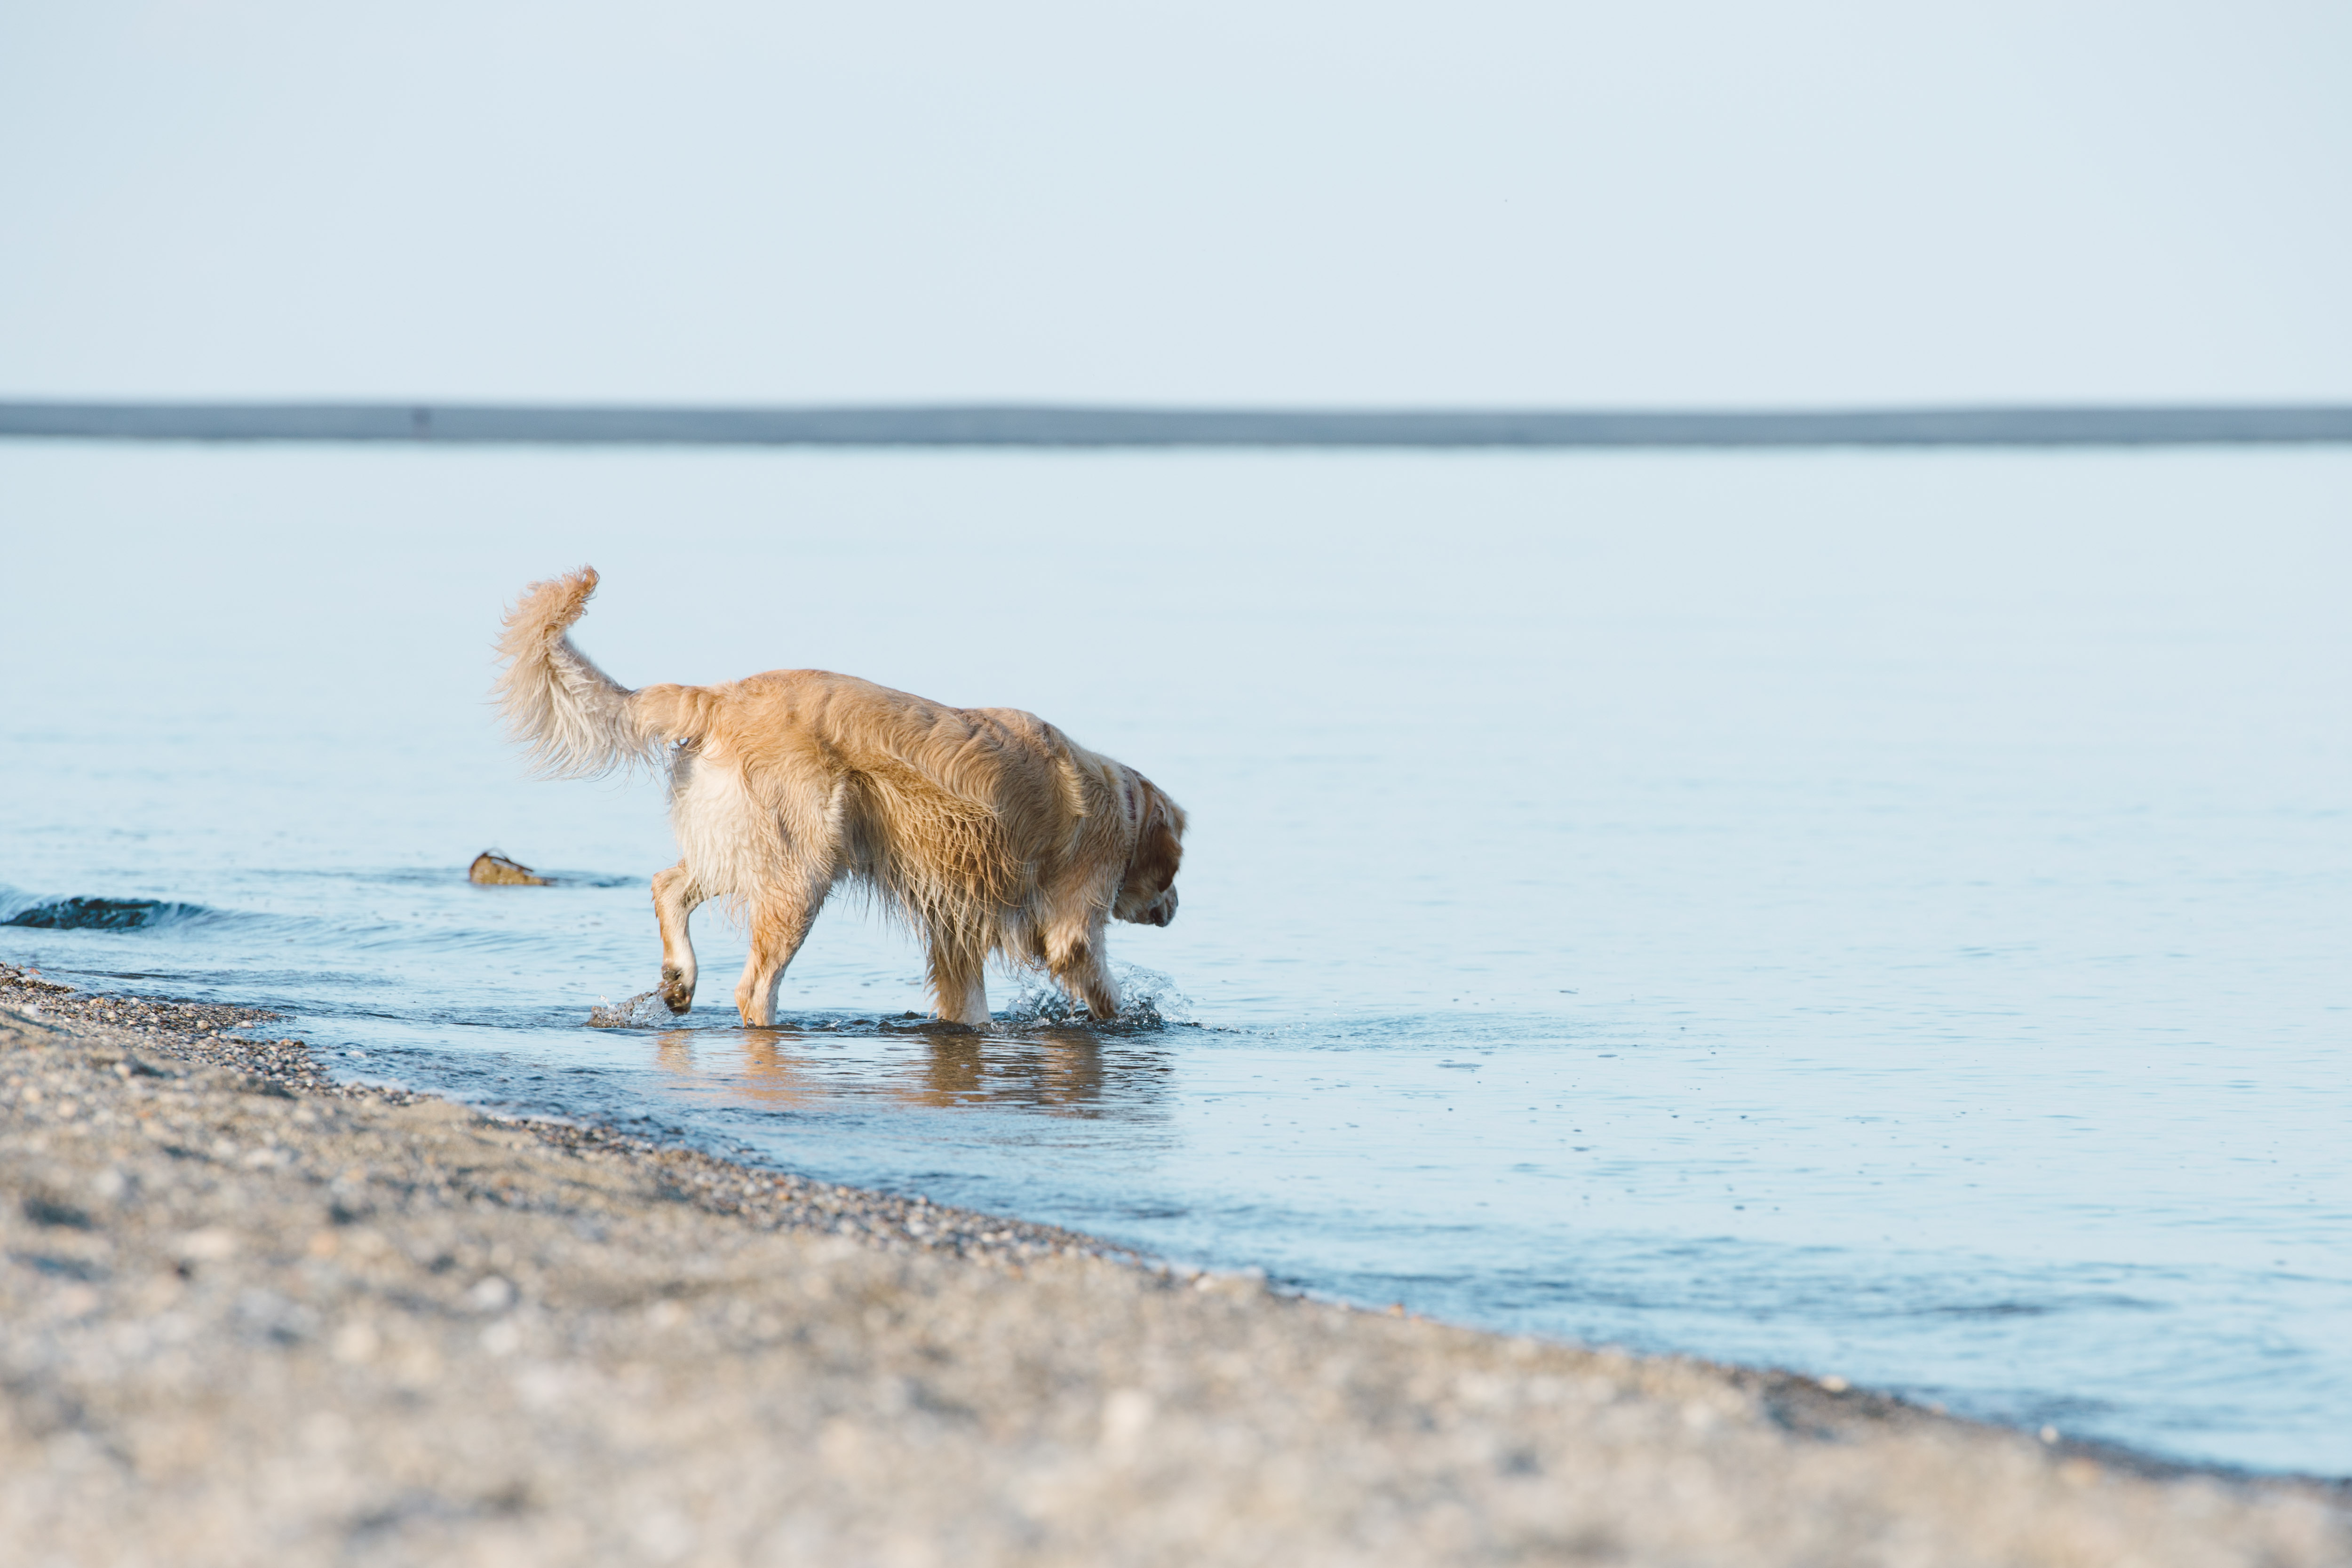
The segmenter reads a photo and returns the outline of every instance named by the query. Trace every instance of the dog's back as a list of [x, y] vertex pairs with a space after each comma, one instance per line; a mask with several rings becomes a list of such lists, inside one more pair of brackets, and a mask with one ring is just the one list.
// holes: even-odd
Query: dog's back
[[1073, 860], [1100, 859], [1092, 838], [1115, 837], [1118, 765], [1073, 743], [1055, 727], [1020, 710], [959, 710], [854, 677], [816, 670], [781, 670], [714, 688], [647, 688], [640, 699], [661, 708], [665, 733], [686, 733], [698, 767], [725, 767], [767, 809], [786, 819], [809, 817], [808, 802], [823, 801], [842, 852], [835, 877], [864, 876], [904, 912], [937, 911], [976, 901], [1009, 915], [1029, 903], [1040, 883], [1057, 881]]

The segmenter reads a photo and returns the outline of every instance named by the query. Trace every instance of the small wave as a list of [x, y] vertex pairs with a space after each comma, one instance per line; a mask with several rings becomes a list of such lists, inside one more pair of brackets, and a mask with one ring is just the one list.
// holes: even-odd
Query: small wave
[[1177, 988], [1171, 976], [1115, 960], [1110, 966], [1122, 1000], [1117, 1015], [1109, 1020], [1096, 1020], [1083, 1004], [1070, 998], [1046, 976], [1031, 972], [1018, 973], [1013, 995], [995, 1016], [997, 1025], [1013, 1028], [1084, 1025], [1127, 1029], [1152, 1029], [1194, 1023], [1192, 1005]]
[[205, 906], [169, 900], [96, 898], [74, 896], [23, 903], [0, 919], [0, 925], [47, 930], [126, 931], [149, 929], [178, 923], [214, 913]]

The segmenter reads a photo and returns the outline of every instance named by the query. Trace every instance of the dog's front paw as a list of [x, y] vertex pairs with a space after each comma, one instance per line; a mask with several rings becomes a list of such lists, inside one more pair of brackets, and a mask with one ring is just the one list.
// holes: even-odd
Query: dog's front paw
[[662, 1000], [673, 1014], [683, 1015], [690, 1009], [695, 985], [694, 977], [672, 966], [665, 966], [662, 971], [659, 993]]

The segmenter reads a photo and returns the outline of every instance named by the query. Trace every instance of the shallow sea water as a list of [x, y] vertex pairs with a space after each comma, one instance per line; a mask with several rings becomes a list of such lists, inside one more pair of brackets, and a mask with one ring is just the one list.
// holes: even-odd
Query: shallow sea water
[[[1, 446], [0, 920], [78, 919], [83, 929], [0, 924], [0, 955], [81, 984], [268, 1004], [352, 1077], [398, 1080], [514, 1110], [613, 1118], [800, 1171], [1081, 1227], [1163, 1255], [1476, 1324], [1834, 1373], [1990, 1418], [2250, 1468], [2352, 1473], [2352, 453], [2308, 452], [1056, 455], [233, 449]], [[606, 574], [579, 640], [624, 682], [718, 680], [782, 665], [843, 668], [952, 703], [1026, 706], [1154, 776], [1192, 812], [1181, 915], [1168, 931], [1117, 926], [1112, 948], [1163, 1022], [1088, 1031], [1001, 975], [986, 1037], [924, 1028], [914, 946], [844, 904], [827, 912], [783, 986], [782, 1028], [747, 1035], [726, 1005], [742, 945], [711, 912], [698, 918], [703, 995], [681, 1027], [588, 1029], [590, 1010], [649, 987], [658, 961], [645, 879], [673, 858], [656, 784], [530, 781], [483, 703], [497, 613], [524, 582], [588, 559]], [[463, 868], [488, 847], [562, 877], [551, 889], [474, 889]], [[100, 930], [65, 898], [163, 900]]]

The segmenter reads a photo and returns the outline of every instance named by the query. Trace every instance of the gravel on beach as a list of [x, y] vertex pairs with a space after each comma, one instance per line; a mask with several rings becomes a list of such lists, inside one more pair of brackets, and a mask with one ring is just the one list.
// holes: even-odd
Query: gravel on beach
[[1784, 1374], [1497, 1336], [1277, 1294], [1256, 1277], [1191, 1274], [1070, 1233], [752, 1168], [595, 1128], [496, 1119], [430, 1097], [332, 1082], [299, 1040], [266, 1038], [268, 1016], [240, 1008], [77, 993], [0, 964], [0, 1538], [11, 1564], [411, 1563], [1338, 1564], [1405, 1563], [2309, 1565], [2352, 1563], [2352, 1500], [2336, 1484], [2181, 1470], [1937, 1415], [1885, 1397]]

